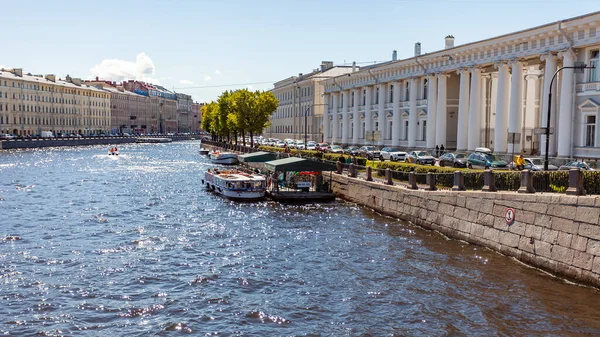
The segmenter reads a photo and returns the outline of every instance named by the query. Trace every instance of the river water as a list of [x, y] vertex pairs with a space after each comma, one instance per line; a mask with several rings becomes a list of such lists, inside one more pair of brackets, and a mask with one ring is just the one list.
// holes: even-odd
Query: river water
[[331, 204], [283, 205], [272, 202], [246, 203], [230, 202], [203, 190], [200, 179], [210, 163], [198, 154], [199, 142], [122, 145], [118, 157], [106, 155], [106, 146], [12, 151], [0, 152], [0, 336], [144, 336], [430, 336], [600, 336], [600, 295], [597, 290], [570, 284], [488, 250], [439, 235], [340, 200]]

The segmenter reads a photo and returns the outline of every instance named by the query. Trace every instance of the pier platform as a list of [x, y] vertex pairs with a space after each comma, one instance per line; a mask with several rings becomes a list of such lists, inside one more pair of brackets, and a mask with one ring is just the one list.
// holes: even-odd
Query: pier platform
[[296, 203], [319, 202], [325, 202], [334, 201], [336, 197], [334, 193], [322, 192], [308, 191], [310, 192], [296, 191], [267, 191], [267, 198], [271, 199], [275, 201], [287, 203]]

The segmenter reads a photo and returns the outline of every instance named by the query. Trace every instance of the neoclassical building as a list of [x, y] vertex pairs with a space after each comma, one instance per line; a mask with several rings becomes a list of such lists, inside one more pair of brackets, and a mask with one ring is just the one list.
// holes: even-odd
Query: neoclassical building
[[572, 67], [578, 62], [597, 67], [599, 63], [600, 37], [600, 12], [586, 15], [472, 43], [454, 46], [454, 36], [446, 36], [445, 49], [421, 55], [419, 43], [415, 47], [415, 56], [404, 60], [394, 60], [362, 68], [358, 71], [324, 80], [327, 113], [323, 121], [323, 136], [326, 141], [338, 144], [362, 144], [391, 145], [409, 148], [432, 148], [443, 144], [446, 149], [473, 150], [477, 147], [488, 147], [499, 153], [545, 154], [545, 136], [539, 134], [547, 124], [549, 96], [552, 92], [550, 123], [553, 132], [549, 144], [549, 155], [561, 157], [600, 158], [600, 69], [585, 69], [581, 74], [572, 69], [560, 70], [551, 87], [551, 78], [560, 67]]
[[271, 91], [279, 101], [278, 107], [271, 117], [271, 125], [264, 133], [265, 137], [281, 139], [289, 138], [303, 141], [306, 132], [307, 140], [321, 141], [323, 132], [321, 128], [324, 108], [323, 89], [322, 81], [343, 74], [351, 73], [353, 67], [334, 66], [333, 62], [323, 61], [318, 69], [306, 74], [299, 74], [274, 83], [274, 87]]
[[6, 133], [24, 136], [29, 135], [39, 135], [43, 131], [51, 131], [56, 134], [69, 134], [73, 133], [86, 135], [96, 133], [108, 132], [110, 128], [111, 115], [110, 104], [110, 95], [105, 91], [83, 83], [80, 79], [67, 76], [64, 80], [58, 79], [53, 75], [39, 75], [25, 74], [22, 69], [0, 69], [0, 133]]

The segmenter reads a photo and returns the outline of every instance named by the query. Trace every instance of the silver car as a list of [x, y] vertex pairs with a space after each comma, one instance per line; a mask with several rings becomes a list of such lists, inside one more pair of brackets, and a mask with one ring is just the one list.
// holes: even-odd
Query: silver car
[[411, 163], [421, 164], [423, 165], [427, 164], [434, 165], [436, 161], [434, 157], [430, 155], [427, 151], [414, 151], [410, 152], [405, 161]]

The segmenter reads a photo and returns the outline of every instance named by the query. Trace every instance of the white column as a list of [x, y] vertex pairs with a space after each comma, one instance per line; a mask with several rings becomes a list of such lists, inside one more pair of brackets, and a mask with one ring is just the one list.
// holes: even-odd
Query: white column
[[[372, 92], [372, 87], [370, 86], [366, 86], [365, 103], [365, 139], [367, 133], [373, 130], [372, 119], [372, 100], [371, 96]], [[365, 145], [366, 143], [366, 138], [365, 140]]]
[[350, 90], [346, 90], [345, 92], [344, 90], [343, 106], [342, 115], [342, 137], [341, 144], [347, 144], [348, 142], [349, 132], [349, 127], [348, 123], [349, 119], [348, 117], [349, 111], [349, 104], [351, 97], [351, 92]]
[[[533, 130], [536, 126], [536, 109], [537, 89], [539, 77], [541, 75], [541, 71], [539, 70], [539, 66], [529, 66], [527, 70], [527, 75], [525, 76], [526, 84], [526, 89], [525, 112], [523, 123], [523, 130]], [[533, 144], [534, 139], [532, 136], [531, 142], [527, 143], [525, 133], [523, 136], [524, 138], [522, 143], [524, 147], [523, 150], [531, 151]]]
[[338, 137], [339, 122], [338, 113], [338, 107], [339, 97], [340, 93], [334, 92], [336, 93], [332, 93], [333, 100], [332, 115], [332, 135], [331, 144], [336, 144]]
[[449, 75], [445, 74], [438, 74], [438, 88], [436, 120], [436, 131], [435, 144], [440, 146], [446, 143], [446, 135], [447, 113], [447, 79]]
[[428, 78], [428, 89], [427, 112], [426, 147], [430, 149], [433, 149], [437, 143], [435, 138], [436, 134], [436, 130], [437, 100], [437, 75], [429, 75]]
[[[512, 60], [510, 63], [512, 71], [510, 94], [509, 117], [509, 122], [508, 133], [521, 133], [522, 123], [523, 99], [522, 95], [523, 91], [522, 85], [523, 79], [523, 64], [517, 60]], [[512, 137], [508, 137], [508, 143], [511, 144], [508, 149], [512, 154], [519, 154], [521, 151], [520, 142], [516, 141], [513, 145]]]
[[[497, 102], [498, 84], [498, 73], [491, 73], [490, 99], [489, 103], [490, 107], [489, 120], [488, 126], [490, 129], [495, 128], [496, 106]], [[491, 133], [489, 140], [492, 144], [488, 144], [490, 148], [496, 148]]]
[[495, 128], [494, 139], [494, 151], [500, 153], [507, 153], [507, 138], [508, 118], [510, 87], [511, 76], [509, 72], [508, 65], [506, 62], [501, 62], [496, 64], [498, 71], [497, 101], [496, 108]]
[[[561, 75], [560, 106], [558, 121], [558, 151], [557, 155], [560, 157], [571, 157], [572, 139], [571, 135], [572, 131], [573, 89], [574, 69], [563, 69]], [[574, 65], [575, 55], [572, 49], [569, 49], [558, 54], [563, 58], [563, 67], [573, 67]]]
[[359, 104], [360, 92], [358, 88], [357, 88], [353, 90], [354, 94], [353, 109], [353, 131], [352, 144], [354, 145], [358, 144], [358, 138], [360, 129], [360, 125]]
[[[542, 94], [540, 111], [541, 115], [540, 121], [541, 123], [540, 127], [548, 127], [548, 105], [550, 89], [552, 91], [553, 103], [551, 107], [551, 114], [550, 127], [555, 127], [557, 99], [556, 90], [556, 78], [551, 89], [550, 87], [550, 83], [554, 74], [557, 69], [557, 56], [554, 54], [548, 53], [541, 56], [541, 60], [545, 61], [544, 74], [544, 81]], [[549, 155], [552, 155], [556, 154], [555, 145], [555, 135], [551, 133], [549, 144]], [[545, 156], [546, 150], [546, 136], [541, 134], [540, 149], [540, 153]]]
[[468, 123], [469, 101], [469, 77], [470, 73], [468, 69], [462, 69], [457, 72], [460, 74], [460, 78], [459, 109], [458, 113], [457, 134], [457, 150], [466, 150], [468, 143]]
[[329, 124], [330, 126], [329, 119], [329, 110], [330, 94], [325, 92], [323, 101], [324, 101], [323, 123], [323, 141], [328, 143], [329, 139]]
[[473, 68], [471, 71], [471, 82], [470, 93], [468, 127], [467, 129], [468, 139], [467, 149], [471, 151], [480, 145], [481, 125], [481, 75], [481, 69], [477, 68]]
[[416, 78], [410, 78], [409, 99], [409, 113], [408, 136], [408, 146], [413, 149], [416, 145], [417, 129], [417, 124], [418, 120], [417, 115], [417, 97], [419, 89], [418, 84], [420, 79]]
[[400, 82], [395, 82], [393, 89], [393, 102], [392, 137], [392, 146], [398, 146], [400, 141], [400, 133], [402, 125], [401, 124], [401, 116], [399, 108], [401, 89], [402, 86]]
[[379, 88], [378, 109], [378, 120], [380, 135], [380, 139], [377, 145], [383, 145], [385, 140], [385, 132], [386, 128], [385, 126], [386, 118], [384, 110], [385, 102], [386, 84], [379, 84]]

